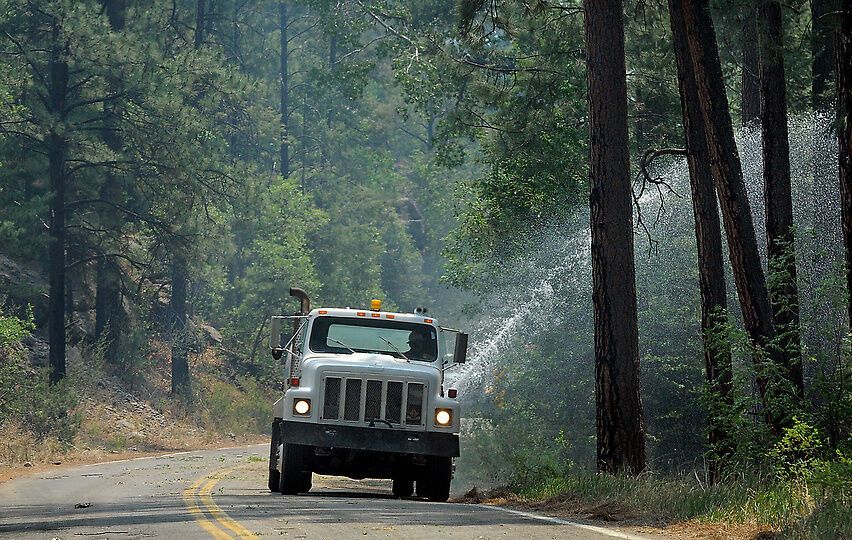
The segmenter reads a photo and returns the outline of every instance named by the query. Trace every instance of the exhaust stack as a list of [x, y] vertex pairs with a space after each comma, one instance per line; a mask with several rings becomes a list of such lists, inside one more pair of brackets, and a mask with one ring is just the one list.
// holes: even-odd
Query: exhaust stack
[[289, 290], [289, 294], [290, 296], [299, 298], [300, 302], [300, 315], [307, 315], [310, 311], [310, 299], [307, 293], [303, 289], [295, 287], [291, 287]]

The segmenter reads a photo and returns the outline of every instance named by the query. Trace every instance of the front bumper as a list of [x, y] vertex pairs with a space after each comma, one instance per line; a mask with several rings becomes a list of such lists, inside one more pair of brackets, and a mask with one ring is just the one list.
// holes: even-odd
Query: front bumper
[[459, 457], [459, 436], [452, 433], [417, 432], [389, 429], [317, 424], [288, 421], [281, 421], [281, 441], [286, 443], [329, 448], [338, 448], [408, 454]]

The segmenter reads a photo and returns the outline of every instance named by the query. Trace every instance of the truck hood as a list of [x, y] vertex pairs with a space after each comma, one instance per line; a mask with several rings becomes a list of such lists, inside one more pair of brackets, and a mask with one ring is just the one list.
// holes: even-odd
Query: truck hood
[[431, 363], [413, 361], [409, 362], [389, 355], [368, 353], [358, 353], [343, 355], [337, 354], [317, 353], [306, 356], [301, 363], [301, 375], [304, 382], [309, 384], [316, 381], [316, 375], [319, 370], [326, 372], [352, 373], [365, 377], [373, 376], [379, 379], [401, 378], [422, 380], [434, 384], [440, 384], [440, 373], [438, 361]]

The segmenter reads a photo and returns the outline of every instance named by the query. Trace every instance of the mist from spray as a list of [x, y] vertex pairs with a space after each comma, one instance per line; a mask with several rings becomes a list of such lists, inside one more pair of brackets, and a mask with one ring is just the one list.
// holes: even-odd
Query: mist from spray
[[[582, 376], [593, 377], [593, 329], [589, 213], [585, 207], [558, 224], [541, 228], [529, 237], [527, 254], [513, 259], [488, 261], [498, 272], [483, 303], [482, 317], [470, 324], [472, 340], [468, 362], [447, 375], [451, 385], [458, 388], [463, 402], [482, 404], [481, 395], [488, 394], [497, 374], [506, 369], [525, 368], [511, 365], [525, 348], [534, 348], [554, 336], [554, 329], [563, 329], [570, 342], [561, 344], [560, 365], [583, 363]], [[700, 387], [703, 362], [700, 334], [700, 302], [695, 239], [687, 163], [682, 157], [656, 163], [656, 173], [672, 190], [646, 191], [640, 201], [641, 215], [653, 238], [636, 228], [635, 253], [643, 396], [649, 433], [658, 425], [701, 439], [695, 416], [682, 420], [694, 425], [673, 426], [669, 420], [653, 418], [668, 415], [665, 403], [655, 404], [652, 397], [658, 383], [655, 362], [662, 357], [683, 359], [697, 375], [688, 381]], [[806, 353], [826, 349], [826, 343], [842, 339], [844, 306], [830, 300], [824, 284], [840, 267], [842, 259], [836, 143], [831, 130], [832, 118], [822, 114], [790, 117], [789, 127], [800, 300], [803, 323], [817, 321], [834, 330], [836, 336], [814, 331], [803, 332]], [[760, 131], [742, 129], [738, 134], [738, 144], [756, 231], [765, 267], [765, 238]], [[726, 270], [730, 313], [738, 319], [739, 307], [730, 270]], [[589, 396], [554, 395], [547, 400], [587, 400]], [[592, 401], [585, 410], [593, 417]], [[726, 268], [730, 268], [725, 245]]]

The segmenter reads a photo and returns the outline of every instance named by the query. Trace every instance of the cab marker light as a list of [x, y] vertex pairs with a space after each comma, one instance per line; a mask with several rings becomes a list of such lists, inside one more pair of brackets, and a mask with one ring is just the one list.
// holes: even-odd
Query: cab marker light
[[319, 310], [319, 314], [321, 315], [325, 315], [328, 314], [328, 310]]
[[449, 389], [447, 394], [449, 398], [453, 399], [457, 398], [458, 390], [453, 388]]
[[425, 320], [424, 318], [424, 322], [427, 323], [432, 323], [433, 321], [433, 319], [426, 318]]
[[356, 312], [356, 315], [362, 317], [366, 315], [366, 312], [362, 311], [358, 311], [360, 312]]

